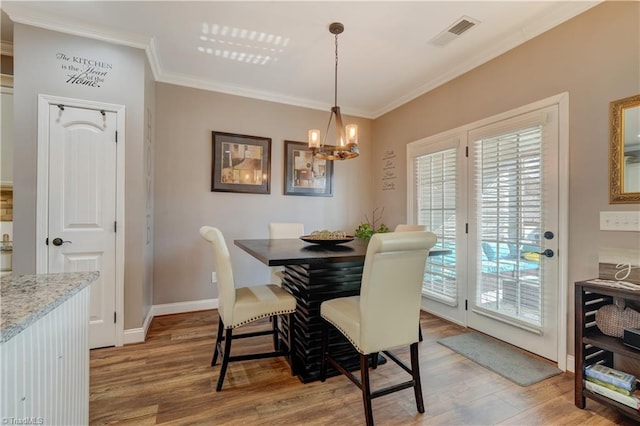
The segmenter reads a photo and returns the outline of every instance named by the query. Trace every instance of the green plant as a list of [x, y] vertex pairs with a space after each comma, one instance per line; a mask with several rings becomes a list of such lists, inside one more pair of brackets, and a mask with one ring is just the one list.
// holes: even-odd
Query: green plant
[[362, 222], [355, 230], [355, 236], [359, 238], [366, 239], [370, 239], [373, 234], [378, 233], [384, 233], [389, 232], [389, 228], [383, 223], [380, 223], [378, 227], [376, 224], [380, 219], [381, 221], [384, 211], [384, 207], [377, 218], [376, 213], [378, 209], [373, 209], [372, 220], [371, 220], [365, 215], [366, 222]]

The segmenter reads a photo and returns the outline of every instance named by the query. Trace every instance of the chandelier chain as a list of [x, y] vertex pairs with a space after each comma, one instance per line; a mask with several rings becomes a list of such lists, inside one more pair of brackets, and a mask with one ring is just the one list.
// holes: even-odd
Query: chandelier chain
[[[314, 158], [329, 160], [344, 160], [357, 157], [359, 155], [358, 140], [358, 129], [356, 124], [351, 124], [344, 126], [341, 113], [338, 104], [338, 68], [339, 62], [338, 39], [338, 35], [344, 31], [344, 25], [339, 22], [334, 22], [329, 25], [329, 30], [335, 37], [335, 56], [334, 79], [334, 105], [331, 110], [324, 135], [318, 130], [313, 129], [308, 131], [309, 139], [309, 147], [313, 154]], [[326, 143], [331, 125], [335, 117], [336, 142], [332, 145]]]
[[338, 106], [337, 99], [337, 93], [338, 79], [337, 81], [338, 73], [338, 34], [335, 34], [335, 68], [334, 83], [335, 81], [334, 88], [334, 106]]

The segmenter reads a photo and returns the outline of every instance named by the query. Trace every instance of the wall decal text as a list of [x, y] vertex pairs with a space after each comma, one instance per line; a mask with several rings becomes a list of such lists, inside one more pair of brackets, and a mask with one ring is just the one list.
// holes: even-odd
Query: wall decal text
[[66, 70], [66, 83], [74, 85], [80, 85], [88, 87], [94, 87], [99, 88], [108, 76], [109, 71], [113, 69], [112, 64], [103, 61], [65, 54], [66, 53], [57, 53], [56, 57], [61, 63], [61, 69]]
[[396, 153], [392, 150], [388, 150], [384, 152], [382, 159], [382, 191], [393, 191], [396, 189], [395, 185], [395, 181], [397, 177], [395, 170], [396, 166], [395, 165]]

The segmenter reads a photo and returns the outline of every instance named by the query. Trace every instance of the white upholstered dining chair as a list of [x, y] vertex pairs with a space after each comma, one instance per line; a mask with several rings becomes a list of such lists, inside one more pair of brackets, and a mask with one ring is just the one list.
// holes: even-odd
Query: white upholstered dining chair
[[426, 225], [410, 224], [399, 224], [394, 228], [394, 232], [402, 232], [421, 231], [427, 231], [427, 229]]
[[[214, 262], [218, 277], [219, 295], [219, 304], [218, 311], [219, 317], [218, 328], [214, 352], [211, 364], [213, 367], [217, 362], [218, 354], [222, 353], [222, 363], [217, 384], [216, 391], [221, 391], [229, 362], [280, 356], [288, 356], [292, 375], [294, 374], [291, 356], [293, 352], [294, 314], [296, 307], [296, 300], [290, 293], [274, 284], [270, 284], [246, 287], [235, 287], [231, 260], [227, 246], [223, 236], [219, 229], [209, 226], [204, 226], [200, 228], [200, 235], [212, 244], [214, 257]], [[231, 344], [234, 339], [259, 336], [273, 335], [274, 352], [247, 354], [231, 356]], [[235, 329], [259, 319], [267, 317], [272, 318], [272, 327], [267, 330], [241, 334], [234, 334]], [[277, 319], [279, 315], [288, 315], [288, 331], [284, 337], [287, 345], [286, 349], [281, 347], [280, 332]], [[224, 351], [222, 346], [224, 341]]]
[[[399, 224], [394, 228], [394, 232], [408, 232], [423, 231], [427, 231], [427, 226], [425, 225], [413, 224]], [[423, 341], [423, 337], [421, 327], [419, 323], [419, 341], [421, 342]]]
[[[413, 386], [418, 412], [423, 413], [424, 409], [419, 368], [418, 341], [418, 329], [414, 326], [419, 321], [424, 267], [429, 251], [436, 241], [436, 235], [430, 232], [417, 232], [377, 233], [370, 238], [365, 258], [360, 295], [338, 298], [322, 302], [320, 311], [323, 322], [322, 337], [321, 380], [325, 382], [328, 363], [346, 376], [362, 390], [366, 424], [373, 425], [371, 399]], [[378, 352], [382, 352], [412, 376], [411, 380], [373, 391], [370, 386], [368, 361], [372, 355], [377, 358]], [[360, 360], [360, 380], [350, 372], [330, 353], [328, 341], [329, 326], [332, 326], [345, 336], [359, 354]], [[390, 348], [410, 346], [411, 368], [390, 352]], [[372, 362], [373, 367], [377, 367], [377, 362]]]
[[[271, 222], [269, 225], [269, 239], [283, 239], [294, 238], [296, 239], [304, 235], [304, 226], [302, 223], [290, 222]], [[276, 266], [271, 268], [271, 282], [281, 286], [283, 277], [284, 266]]]

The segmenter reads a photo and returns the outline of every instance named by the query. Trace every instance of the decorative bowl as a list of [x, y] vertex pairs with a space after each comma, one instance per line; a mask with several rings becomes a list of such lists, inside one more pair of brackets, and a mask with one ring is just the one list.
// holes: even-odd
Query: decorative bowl
[[344, 238], [336, 239], [320, 239], [316, 237], [310, 235], [300, 236], [300, 239], [308, 243], [316, 244], [321, 245], [335, 245], [345, 243], [352, 241], [356, 237], [348, 235]]

